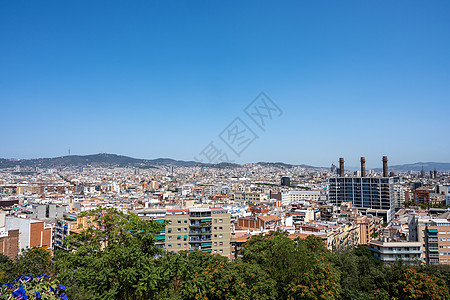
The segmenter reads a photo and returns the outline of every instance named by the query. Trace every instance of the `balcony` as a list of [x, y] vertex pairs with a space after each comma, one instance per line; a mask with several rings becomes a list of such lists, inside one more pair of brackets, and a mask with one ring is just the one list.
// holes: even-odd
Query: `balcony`
[[193, 227], [200, 227], [211, 226], [212, 222], [212, 219], [206, 219], [202, 220], [190, 220], [190, 226]]
[[201, 243], [201, 249], [210, 249], [212, 246], [212, 242], [203, 242], [205, 243]]
[[190, 243], [201, 242], [211, 241], [211, 235], [205, 235], [203, 236], [191, 236], [189, 240]]
[[201, 228], [190, 229], [189, 233], [192, 234], [205, 234], [209, 233], [210, 235], [211, 231], [211, 228], [203, 227]]

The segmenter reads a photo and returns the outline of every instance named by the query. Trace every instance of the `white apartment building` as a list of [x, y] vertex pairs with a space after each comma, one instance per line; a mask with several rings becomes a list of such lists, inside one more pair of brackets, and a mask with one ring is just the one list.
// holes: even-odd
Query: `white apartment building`
[[393, 193], [394, 199], [394, 203], [395, 207], [400, 208], [402, 207], [404, 202], [405, 202], [405, 190], [406, 188], [399, 184], [394, 184]]
[[288, 205], [296, 201], [308, 200], [315, 201], [319, 201], [321, 195], [320, 191], [290, 191], [282, 193], [282, 205]]

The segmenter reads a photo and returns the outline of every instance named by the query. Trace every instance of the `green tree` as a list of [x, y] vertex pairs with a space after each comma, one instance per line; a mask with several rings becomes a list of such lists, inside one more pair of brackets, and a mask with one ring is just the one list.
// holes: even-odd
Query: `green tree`
[[227, 258], [217, 255], [213, 255], [196, 250], [190, 253], [183, 251], [179, 253], [168, 253], [163, 257], [158, 260], [159, 265], [164, 274], [161, 276], [164, 280], [161, 285], [165, 287], [158, 296], [159, 299], [277, 299], [275, 293], [275, 282], [263, 271], [257, 265], [247, 264], [242, 262], [234, 263], [230, 262]]
[[2, 254], [0, 254], [0, 284], [4, 283], [8, 281], [8, 275], [11, 269], [12, 263], [13, 263], [11, 259], [8, 257]]
[[336, 299], [340, 293], [339, 274], [338, 270], [334, 267], [330, 259], [330, 253], [326, 248], [321, 239], [311, 236], [303, 240], [299, 239], [295, 241], [290, 240], [285, 232], [276, 231], [265, 235], [253, 236], [244, 246], [242, 252], [243, 258], [243, 262], [251, 264], [256, 264], [269, 274], [277, 283], [278, 297], [281, 299]]
[[[2, 258], [3, 262], [4, 263], [0, 262], [0, 265], [6, 274], [5, 274], [3, 279], [0, 283], [5, 282], [11, 282], [15, 279], [22, 275], [28, 275], [37, 276], [43, 273], [53, 275], [54, 271], [53, 265], [51, 261], [51, 256], [49, 252], [43, 249], [39, 248], [26, 248], [12, 261], [8, 259]], [[1, 277], [1, 270], [0, 275]]]
[[69, 247], [69, 251], [59, 250], [55, 256], [59, 281], [67, 283], [69, 298], [78, 299], [90, 298], [95, 299], [148, 299], [153, 297], [158, 289], [158, 274], [155, 264], [155, 256], [161, 254], [161, 250], [155, 244], [155, 235], [166, 225], [157, 222], [141, 220], [135, 214], [125, 214], [113, 209], [100, 208], [93, 211], [87, 212], [82, 215], [89, 219], [89, 227], [78, 234], [70, 235], [64, 243]]
[[408, 268], [403, 273], [398, 280], [394, 285], [393, 295], [395, 299], [403, 300], [404, 299], [422, 299], [426, 300], [443, 299], [450, 299], [449, 291], [444, 281], [436, 277], [430, 276], [426, 274], [417, 272], [414, 268]]
[[388, 284], [385, 271], [382, 263], [371, 256], [370, 253], [365, 246], [360, 246], [352, 251], [337, 252], [332, 254], [332, 260], [335, 266], [340, 270], [341, 276], [340, 284], [342, 289], [341, 299], [388, 299]]

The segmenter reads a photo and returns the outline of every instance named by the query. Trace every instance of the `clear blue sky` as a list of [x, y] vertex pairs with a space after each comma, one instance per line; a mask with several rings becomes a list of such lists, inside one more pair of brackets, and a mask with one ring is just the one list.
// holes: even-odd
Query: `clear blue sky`
[[143, 158], [171, 157], [177, 159], [191, 160], [211, 141], [238, 115], [247, 122], [243, 109], [262, 91], [266, 92], [285, 113], [266, 127], [266, 133], [254, 128], [259, 138], [238, 157], [230, 155], [236, 162], [277, 161], [327, 166], [343, 155], [348, 165], [358, 166], [359, 156], [366, 156], [368, 167], [381, 167], [381, 155], [388, 155], [392, 164], [426, 161], [450, 162], [450, 1], [208, 1], [0, 1], [0, 123], [1, 129], [0, 158], [33, 158], [65, 155], [70, 145], [72, 154], [114, 153]]

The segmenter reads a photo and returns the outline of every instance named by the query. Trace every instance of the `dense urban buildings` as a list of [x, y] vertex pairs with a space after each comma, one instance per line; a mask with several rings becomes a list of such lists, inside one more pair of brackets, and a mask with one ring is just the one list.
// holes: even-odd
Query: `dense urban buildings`
[[[93, 224], [82, 214], [100, 207], [117, 209], [127, 214], [135, 214], [141, 219], [164, 223], [165, 227], [155, 238], [157, 245], [167, 251], [177, 252], [198, 250], [235, 260], [246, 241], [252, 236], [280, 230], [286, 232], [291, 239], [302, 238], [312, 235], [320, 238], [329, 250], [336, 251], [355, 248], [359, 245], [366, 245], [375, 257], [387, 263], [400, 259], [410, 263], [448, 264], [449, 260], [450, 227], [447, 227], [449, 215], [445, 205], [449, 202], [449, 173], [441, 172], [423, 177], [422, 172], [388, 173], [387, 158], [383, 157], [382, 170], [368, 170], [362, 156], [361, 169], [353, 172], [345, 170], [344, 159], [339, 159], [339, 168], [310, 168], [280, 164], [261, 163], [220, 167], [164, 164], [150, 168], [107, 166], [74, 166], [30, 169], [13, 167], [2, 169], [0, 173], [0, 252], [12, 258], [26, 248], [39, 247], [51, 253], [57, 249], [67, 249], [63, 242], [68, 236], [78, 234]], [[428, 208], [422, 205], [434, 205]]]

